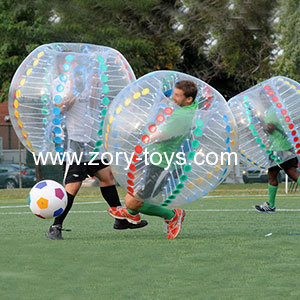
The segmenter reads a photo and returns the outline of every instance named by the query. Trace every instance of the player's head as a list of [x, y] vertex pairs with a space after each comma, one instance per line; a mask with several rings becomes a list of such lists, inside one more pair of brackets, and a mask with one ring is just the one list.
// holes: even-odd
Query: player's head
[[256, 110], [261, 112], [261, 114], [265, 112], [271, 107], [272, 107], [272, 101], [270, 101], [270, 97], [267, 95], [267, 91], [263, 88], [261, 88], [258, 92], [256, 97], [254, 96], [253, 98], [255, 102]]
[[[56, 56], [55, 55], [55, 60], [53, 66], [54, 64], [55, 70], [54, 72], [58, 73], [56, 74], [61, 74], [66, 72], [66, 69], [63, 69], [67, 67], [68, 66], [66, 65], [71, 63], [67, 61], [66, 58], [71, 51], [66, 49], [65, 48], [62, 52], [58, 52]], [[72, 61], [72, 64], [73, 66], [76, 59], [76, 57], [74, 57]]]
[[175, 85], [172, 96], [172, 98], [177, 105], [182, 106], [187, 106], [192, 104], [196, 97], [198, 91], [197, 86], [193, 81], [189, 80], [181, 80], [183, 81], [178, 81]]

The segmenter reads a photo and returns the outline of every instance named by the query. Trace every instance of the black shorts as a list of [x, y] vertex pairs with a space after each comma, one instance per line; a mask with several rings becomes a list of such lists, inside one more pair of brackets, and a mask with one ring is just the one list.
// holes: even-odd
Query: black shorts
[[137, 194], [142, 200], [149, 199], [151, 196], [154, 197], [161, 191], [162, 187], [166, 184], [167, 176], [164, 177], [154, 191], [155, 186], [159, 177], [164, 170], [165, 169], [154, 165], [150, 165], [147, 170], [145, 175], [144, 184], [144, 188], [141, 190], [137, 192]]
[[[107, 167], [109, 167], [109, 165], [105, 165], [101, 160], [96, 160], [91, 163], [91, 165], [88, 164], [88, 162], [83, 162], [78, 165], [79, 164], [73, 164], [68, 166], [68, 168], [66, 178], [65, 176], [66, 168], [66, 164], [64, 161], [63, 166], [63, 175], [65, 178], [65, 184], [70, 183], [76, 182], [80, 182], [84, 180], [89, 176], [91, 177], [95, 175], [97, 171], [98, 171]], [[104, 160], [105, 164], [106, 163], [108, 161]]]
[[294, 167], [295, 168], [299, 167], [298, 166], [298, 158], [296, 157], [293, 158], [284, 162], [278, 166], [278, 165], [272, 167], [267, 170], [272, 171], [276, 171], [274, 170], [280, 171], [282, 168], [286, 173], [286, 169], [287, 170]]

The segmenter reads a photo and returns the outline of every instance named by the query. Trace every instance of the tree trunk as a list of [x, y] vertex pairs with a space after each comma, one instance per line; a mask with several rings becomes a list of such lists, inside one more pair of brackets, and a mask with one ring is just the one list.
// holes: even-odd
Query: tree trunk
[[19, 159], [19, 188], [22, 188], [22, 161], [21, 163], [22, 158], [21, 147], [21, 143], [19, 139], [18, 140]]
[[42, 172], [40, 162], [39, 163], [35, 165], [36, 178], [36, 182], [38, 182], [42, 180]]

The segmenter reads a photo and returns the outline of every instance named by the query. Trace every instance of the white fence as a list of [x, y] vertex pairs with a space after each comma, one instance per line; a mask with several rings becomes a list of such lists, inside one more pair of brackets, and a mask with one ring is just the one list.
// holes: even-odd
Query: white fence
[[26, 160], [26, 149], [20, 149], [22, 150], [16, 149], [13, 149], [9, 150], [0, 150], [0, 163], [5, 164], [10, 163], [14, 163], [18, 164], [19, 162], [19, 157], [21, 157], [21, 163], [24, 164], [25, 164]]

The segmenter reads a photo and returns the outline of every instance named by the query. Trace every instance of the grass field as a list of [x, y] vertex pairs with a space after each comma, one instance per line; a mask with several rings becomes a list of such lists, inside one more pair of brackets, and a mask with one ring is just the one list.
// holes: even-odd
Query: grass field
[[284, 195], [283, 184], [278, 193], [277, 206], [278, 210], [274, 215], [257, 214], [251, 207], [266, 200], [266, 185], [253, 184], [251, 185], [222, 185], [207, 197], [184, 207], [187, 211], [182, 233], [176, 240], [166, 240], [161, 219], [147, 216], [148, 226], [139, 230], [116, 231], [112, 229], [113, 219], [106, 213], [107, 205], [99, 195], [97, 188], [82, 188], [65, 223], [66, 228], [71, 228], [72, 232], [63, 232], [64, 241], [47, 240], [43, 235], [52, 222], [48, 220], [42, 220], [31, 214], [26, 206], [28, 189], [18, 190], [0, 190], [0, 299], [173, 299], [300, 299], [300, 195]]

